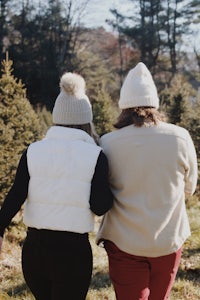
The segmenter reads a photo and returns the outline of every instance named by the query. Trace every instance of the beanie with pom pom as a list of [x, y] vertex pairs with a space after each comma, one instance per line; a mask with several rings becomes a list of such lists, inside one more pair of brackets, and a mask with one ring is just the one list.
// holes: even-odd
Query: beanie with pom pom
[[122, 109], [137, 107], [150, 107], [159, 108], [159, 100], [156, 87], [153, 80], [152, 76], [150, 72], [144, 63], [141, 62], [136, 65], [136, 67], [130, 70], [123, 84], [120, 92], [119, 107]]
[[85, 92], [85, 81], [82, 76], [74, 73], [69, 72], [64, 74], [63, 75], [60, 80], [60, 86], [61, 90], [55, 102], [52, 114], [53, 118], [53, 123], [59, 125], [80, 125], [90, 123], [92, 122], [92, 110], [90, 102]]

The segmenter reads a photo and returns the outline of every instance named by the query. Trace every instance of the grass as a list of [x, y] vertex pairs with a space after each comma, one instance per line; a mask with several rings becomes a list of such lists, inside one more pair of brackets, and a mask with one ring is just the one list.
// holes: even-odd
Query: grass
[[[200, 200], [194, 195], [187, 203], [187, 207], [192, 233], [191, 237], [186, 241], [181, 262], [175, 283], [172, 291], [170, 300], [200, 300], [200, 217]], [[22, 275], [20, 258], [21, 256], [21, 245], [25, 235], [25, 231], [23, 225], [18, 231], [14, 225], [6, 234], [6, 238], [4, 240], [3, 249], [0, 260], [0, 300], [14, 299], [23, 300], [34, 300], [25, 283]], [[95, 244], [95, 233], [98, 227], [101, 218], [97, 218], [95, 232], [90, 235], [90, 240], [92, 245], [94, 260], [93, 275], [89, 291], [87, 296], [87, 300], [114, 300], [115, 298], [113, 288], [108, 275], [108, 263], [106, 254], [103, 248], [99, 247]], [[18, 220], [16, 216], [13, 223], [18, 223]]]

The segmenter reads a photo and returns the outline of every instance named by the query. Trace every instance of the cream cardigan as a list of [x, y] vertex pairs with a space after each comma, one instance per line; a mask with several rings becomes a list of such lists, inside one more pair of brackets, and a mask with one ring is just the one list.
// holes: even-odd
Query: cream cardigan
[[113, 241], [121, 250], [131, 254], [150, 257], [156, 257], [166, 255], [175, 252], [181, 247], [185, 240], [190, 234], [190, 229], [185, 206], [185, 193], [192, 195], [195, 191], [197, 179], [197, 160], [194, 146], [188, 131], [180, 127], [170, 124], [160, 122], [158, 126], [137, 128], [131, 125], [105, 135], [101, 139], [101, 145], [109, 161], [110, 175], [110, 182], [115, 199], [113, 208], [105, 215], [97, 235], [97, 243], [104, 239]]

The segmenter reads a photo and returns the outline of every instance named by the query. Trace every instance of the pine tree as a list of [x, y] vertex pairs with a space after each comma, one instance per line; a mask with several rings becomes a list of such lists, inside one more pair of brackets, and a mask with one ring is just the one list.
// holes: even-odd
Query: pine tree
[[2, 76], [0, 79], [0, 204], [2, 199], [4, 199], [6, 193], [11, 186], [13, 181], [19, 159], [24, 149], [32, 142], [40, 137], [40, 124], [37, 116], [26, 97], [26, 90], [22, 82], [16, 79], [12, 74], [12, 66], [13, 62], [6, 57], [6, 60], [3, 60], [2, 65]]
[[53, 125], [52, 122], [52, 115], [50, 111], [44, 106], [42, 106], [42, 107], [38, 105], [35, 109], [37, 115], [40, 121], [42, 133], [45, 134], [47, 132], [48, 128], [52, 126]]
[[[171, 83], [170, 88], [166, 89], [160, 94], [161, 104], [161, 109], [167, 113], [169, 118], [169, 122], [170, 122], [185, 128], [189, 131], [195, 146], [197, 154], [199, 168], [200, 166], [200, 117], [199, 119], [200, 111], [200, 94], [198, 91], [195, 95], [195, 92], [191, 85], [186, 81], [183, 76], [179, 75], [175, 75]], [[198, 181], [198, 186], [196, 192], [200, 195], [200, 178]]]
[[112, 126], [115, 116], [115, 110], [113, 106], [112, 108], [112, 102], [110, 97], [103, 86], [99, 88], [98, 93], [95, 100], [93, 102], [93, 108], [94, 122], [95, 128], [99, 136], [101, 136], [104, 134], [113, 130], [113, 124]]
[[191, 101], [194, 91], [192, 87], [186, 80], [182, 75], [178, 74], [176, 75], [175, 75], [171, 83], [171, 86], [163, 91], [162, 92], [160, 96], [161, 96], [163, 109], [166, 110], [169, 120], [171, 123], [182, 126], [183, 127], [188, 128], [188, 122], [191, 117], [192, 113], [192, 101]]

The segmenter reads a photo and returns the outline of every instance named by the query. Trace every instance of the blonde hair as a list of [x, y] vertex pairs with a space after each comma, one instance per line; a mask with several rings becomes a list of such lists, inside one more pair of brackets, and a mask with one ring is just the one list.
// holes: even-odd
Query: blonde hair
[[150, 107], [133, 107], [135, 108], [131, 108], [123, 109], [121, 113], [118, 117], [117, 121], [114, 125], [115, 128], [119, 129], [125, 127], [125, 126], [134, 125], [138, 127], [146, 126], [153, 122], [153, 125], [157, 125], [159, 121], [166, 121], [166, 118], [164, 114], [159, 112], [156, 108]]

